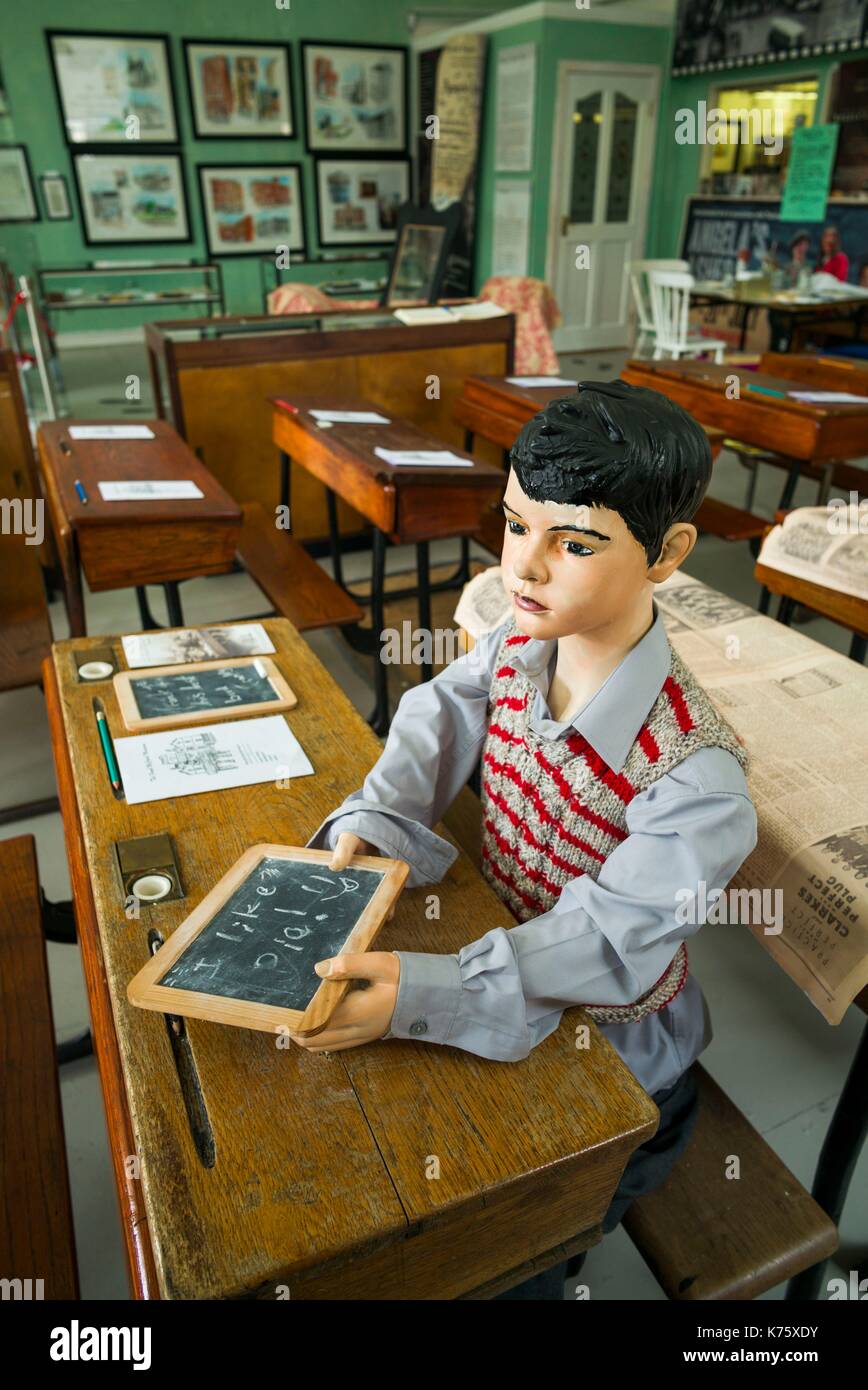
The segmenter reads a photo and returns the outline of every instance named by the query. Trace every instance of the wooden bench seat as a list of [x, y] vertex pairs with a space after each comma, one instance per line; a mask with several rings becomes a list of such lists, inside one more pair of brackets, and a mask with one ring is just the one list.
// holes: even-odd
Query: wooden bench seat
[[11, 1298], [78, 1299], [78, 1288], [72, 1216], [45, 945], [42, 927], [38, 871], [33, 837], [28, 835], [0, 841], [0, 1060], [0, 1094], [0, 1279], [21, 1280]]
[[322, 568], [288, 532], [277, 529], [260, 503], [252, 502], [242, 504], [243, 520], [238, 556], [247, 571], [268, 598], [277, 614], [290, 620], [299, 631], [355, 623], [363, 617], [362, 609]]
[[[837, 1228], [783, 1162], [698, 1062], [695, 1067], [700, 1097], [700, 1111], [692, 1139], [661, 1188], [635, 1201], [624, 1218], [623, 1226], [670, 1300], [751, 1300], [828, 1256], [837, 1248]], [[728, 1179], [725, 1171], [732, 1155], [740, 1160], [740, 1177]]]

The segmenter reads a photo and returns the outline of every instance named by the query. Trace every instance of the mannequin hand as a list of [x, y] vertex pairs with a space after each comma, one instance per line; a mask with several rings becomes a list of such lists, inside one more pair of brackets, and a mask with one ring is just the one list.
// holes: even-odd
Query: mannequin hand
[[[342, 832], [338, 837], [337, 843], [328, 866], [334, 872], [338, 872], [348, 867], [351, 860], [355, 854], [377, 856], [380, 852], [376, 848], [353, 833], [349, 832]], [[394, 917], [394, 905], [385, 917], [387, 921]]]
[[319, 976], [333, 980], [355, 979], [369, 981], [366, 988], [351, 989], [333, 1014], [326, 1029], [306, 1039], [291, 1033], [292, 1040], [312, 1053], [331, 1052], [348, 1049], [382, 1038], [389, 1028], [397, 1000], [400, 972], [400, 959], [391, 952], [370, 952], [338, 956], [320, 962], [314, 967]]

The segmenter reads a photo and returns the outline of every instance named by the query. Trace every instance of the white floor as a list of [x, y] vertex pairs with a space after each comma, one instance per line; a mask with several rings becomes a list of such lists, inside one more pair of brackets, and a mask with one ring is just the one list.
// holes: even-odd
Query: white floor
[[[866, 1019], [852, 1009], [839, 1028], [830, 1027], [745, 930], [708, 927], [693, 940], [690, 962], [708, 998], [716, 1035], [702, 1061], [803, 1184], [809, 1187], [828, 1122]], [[99, 1083], [93, 1058], [63, 1067], [62, 1091], [82, 1293], [84, 1299], [126, 1299], [129, 1293]], [[54, 793], [54, 779], [42, 697], [36, 689], [0, 695], [0, 798], [7, 807]], [[580, 1277], [593, 1299], [654, 1300], [664, 1295], [620, 1227], [590, 1252]], [[234, 618], [268, 606], [247, 576], [233, 575], [183, 585], [184, 618], [192, 623]], [[716, 587], [754, 606], [758, 593], [747, 548], [703, 538], [686, 569]], [[77, 948], [50, 944], [48, 950], [57, 1037], [63, 1040], [88, 1026], [88, 1013]], [[2, 826], [2, 838], [27, 832], [35, 835], [42, 883], [50, 900], [68, 898], [70, 890], [60, 817], [56, 814]], [[854, 1270], [868, 1252], [868, 1148], [856, 1170], [841, 1227], [841, 1247], [828, 1277]], [[365, 660], [352, 653], [340, 637], [327, 631], [309, 636], [310, 645], [366, 716], [373, 705]], [[92, 635], [138, 629], [139, 621], [133, 591], [87, 596], [88, 628]], [[70, 391], [76, 415], [119, 415], [118, 406], [97, 404], [119, 393], [91, 387], [84, 354], [71, 354], [66, 383], [86, 380], [90, 399]], [[734, 457], [723, 456], [716, 466], [713, 490], [717, 497], [743, 505], [744, 474]], [[588, 380], [617, 377], [622, 362], [618, 354], [596, 354], [596, 360], [564, 359], [564, 371], [574, 368]], [[761, 478], [753, 510], [772, 516], [784, 478], [770, 468]], [[814, 619], [804, 629], [817, 640], [846, 652], [850, 636], [826, 622]], [[55, 638], [68, 633], [60, 603], [51, 607]], [[389, 568], [409, 568], [413, 555], [390, 550]], [[350, 581], [364, 570], [365, 556], [352, 556], [346, 564]], [[455, 546], [447, 542], [434, 550], [434, 560], [450, 559]], [[813, 487], [801, 483], [796, 504], [813, 502]], [[157, 620], [165, 620], [158, 593], [150, 591]], [[783, 1286], [764, 1297], [782, 1298]]]

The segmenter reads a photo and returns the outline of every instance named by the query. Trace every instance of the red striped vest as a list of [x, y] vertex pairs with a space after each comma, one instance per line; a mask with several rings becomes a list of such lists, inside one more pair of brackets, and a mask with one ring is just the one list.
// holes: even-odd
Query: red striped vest
[[[721, 747], [734, 754], [744, 769], [748, 761], [743, 746], [674, 651], [664, 685], [635, 739], [621, 772], [613, 772], [578, 731], [551, 740], [532, 733], [529, 724], [537, 687], [509, 663], [510, 651], [529, 641], [511, 621], [499, 650], [489, 697], [489, 727], [483, 750], [482, 783], [483, 832], [482, 872], [518, 921], [528, 921], [553, 907], [566, 883], [584, 873], [596, 879], [609, 854], [627, 837], [626, 816], [630, 801], [700, 747]], [[636, 1021], [668, 1004], [683, 987], [688, 975], [687, 948], [682, 941], [668, 969], [650, 989], [632, 1004], [584, 1006], [591, 1017], [602, 1023]]]

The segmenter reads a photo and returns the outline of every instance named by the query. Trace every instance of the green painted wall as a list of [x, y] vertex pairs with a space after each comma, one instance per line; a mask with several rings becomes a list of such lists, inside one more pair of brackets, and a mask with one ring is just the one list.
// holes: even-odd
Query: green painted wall
[[[408, 44], [405, 14], [413, 8], [413, 0], [290, 0], [290, 9], [278, 9], [274, 0], [150, 0], [143, 6], [128, 0], [28, 0], [8, 7], [0, 43], [0, 61], [10, 104], [10, 117], [0, 119], [0, 143], [19, 143], [27, 146], [34, 182], [47, 169], [64, 173], [74, 199], [71, 155], [65, 143], [44, 33], [48, 29], [169, 33], [193, 242], [151, 247], [86, 247], [76, 209], [75, 221], [0, 226], [0, 251], [16, 273], [29, 272], [36, 261], [44, 265], [82, 264], [95, 258], [207, 258], [195, 167], [198, 162], [248, 162], [285, 160], [304, 164], [304, 196], [308, 251], [316, 250], [316, 208], [313, 163], [303, 150], [300, 39], [315, 39]], [[291, 65], [298, 139], [258, 143], [248, 140], [194, 140], [183, 63], [182, 37], [276, 40], [292, 43]], [[228, 312], [258, 312], [262, 308], [259, 263], [252, 259], [223, 260]], [[60, 330], [115, 329], [143, 322], [140, 311], [113, 310], [91, 314], [85, 311], [58, 316]], [[327, 279], [329, 271], [318, 265], [297, 267], [299, 280]], [[381, 271], [383, 263], [363, 262], [356, 269], [359, 274], [372, 277]], [[459, 8], [467, 0], [438, 0], [438, 8]], [[343, 272], [352, 275], [354, 268], [343, 262]], [[171, 309], [162, 312], [166, 318], [178, 312]]]
[[668, 257], [680, 255], [683, 218], [686, 200], [698, 191], [702, 148], [675, 144], [675, 112], [682, 107], [696, 109], [699, 100], [711, 100], [712, 88], [798, 77], [816, 76], [821, 81], [817, 104], [817, 120], [822, 120], [826, 91], [833, 69], [839, 62], [868, 58], [868, 47], [841, 55], [819, 56], [690, 76], [670, 78], [662, 105], [655, 180], [655, 191], [657, 207], [647, 251], [648, 256]]
[[[495, 77], [498, 50], [532, 41], [539, 44], [535, 101], [534, 165], [532, 176], [532, 217], [528, 273], [544, 279], [545, 268], [558, 64], [566, 60], [586, 62], [655, 64], [661, 67], [661, 93], [665, 93], [667, 65], [672, 31], [664, 26], [636, 26], [588, 21], [548, 20], [505, 28], [489, 35], [488, 76], [481, 161], [479, 235], [476, 269], [478, 285], [490, 274], [493, 226], [494, 181], [524, 180], [528, 175], [495, 174]], [[657, 181], [652, 172], [652, 198], [649, 206], [648, 225], [650, 235], [658, 213]], [[658, 160], [663, 138], [663, 128], [658, 125]]]

